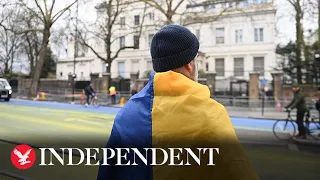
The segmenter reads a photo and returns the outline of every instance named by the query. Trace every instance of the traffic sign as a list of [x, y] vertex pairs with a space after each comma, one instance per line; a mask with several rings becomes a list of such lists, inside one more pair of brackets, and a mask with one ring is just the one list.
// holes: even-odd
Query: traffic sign
[[261, 85], [265, 85], [266, 81], [267, 80], [262, 79], [264, 80], [261, 80]]

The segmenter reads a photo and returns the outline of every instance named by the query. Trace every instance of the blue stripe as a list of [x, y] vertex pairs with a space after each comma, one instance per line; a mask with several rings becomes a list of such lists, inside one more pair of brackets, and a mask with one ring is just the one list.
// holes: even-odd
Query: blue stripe
[[[137, 94], [133, 96], [119, 112], [116, 117], [115, 120], [110, 137], [107, 144], [107, 148], [137, 148], [144, 154], [142, 148], [152, 148], [152, 107], [154, 95], [153, 90], [153, 75], [152, 75], [147, 85]], [[117, 163], [116, 158], [109, 160], [110, 166], [100, 166], [97, 179], [100, 180], [118, 180], [131, 179], [148, 180], [152, 180], [152, 167], [144, 165], [144, 163], [137, 157], [134, 161], [139, 165], [135, 166], [113, 166]], [[127, 156], [131, 163], [133, 163], [133, 153], [128, 153]], [[148, 162], [152, 163], [151, 162], [151, 154], [148, 154]], [[123, 161], [122, 164], [125, 164], [129, 161]], [[115, 157], [118, 155], [116, 153]]]

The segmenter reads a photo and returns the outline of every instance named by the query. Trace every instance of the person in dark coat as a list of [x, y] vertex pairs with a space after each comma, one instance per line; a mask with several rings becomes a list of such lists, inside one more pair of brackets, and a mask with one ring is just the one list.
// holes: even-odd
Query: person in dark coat
[[317, 93], [318, 99], [315, 104], [315, 108], [319, 113], [319, 119], [320, 117], [320, 89], [319, 87]]
[[298, 126], [298, 131], [299, 131], [298, 135], [295, 136], [297, 137], [301, 137], [305, 139], [306, 137], [306, 129], [303, 123], [303, 120], [305, 115], [308, 111], [307, 105], [306, 103], [304, 94], [301, 88], [296, 84], [295, 83], [292, 87], [292, 89], [294, 93], [294, 98], [289, 105], [288, 105], [284, 108], [288, 111], [290, 111], [293, 109], [297, 109], [297, 115], [296, 122]]
[[92, 84], [91, 84], [85, 88], [85, 94], [87, 98], [86, 105], [87, 107], [90, 103], [90, 101], [89, 101], [91, 96], [94, 96], [95, 94], [95, 92], [92, 87]]

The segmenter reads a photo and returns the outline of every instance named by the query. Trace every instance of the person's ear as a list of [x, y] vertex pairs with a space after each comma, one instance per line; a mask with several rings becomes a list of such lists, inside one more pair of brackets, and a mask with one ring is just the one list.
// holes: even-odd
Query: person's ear
[[192, 71], [193, 69], [192, 65], [191, 64], [191, 63], [185, 65], [184, 66], [188, 71]]

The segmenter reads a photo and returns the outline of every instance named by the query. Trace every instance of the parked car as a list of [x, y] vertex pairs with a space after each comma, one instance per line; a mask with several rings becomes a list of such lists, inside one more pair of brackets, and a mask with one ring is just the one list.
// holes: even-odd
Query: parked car
[[5, 101], [9, 101], [11, 99], [12, 95], [12, 89], [10, 85], [6, 79], [4, 79], [0, 78], [0, 99], [4, 99]]

